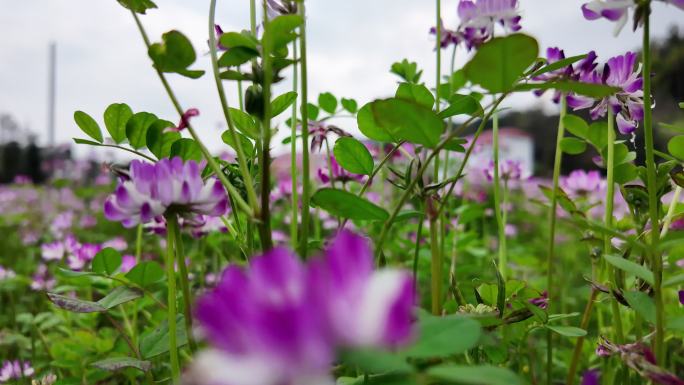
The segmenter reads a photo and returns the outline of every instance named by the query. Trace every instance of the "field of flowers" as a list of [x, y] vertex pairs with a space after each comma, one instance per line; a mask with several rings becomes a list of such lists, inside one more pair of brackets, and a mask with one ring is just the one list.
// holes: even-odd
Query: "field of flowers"
[[[103, 111], [74, 112], [74, 120], [85, 136], [74, 141], [99, 151], [120, 151], [132, 161], [101, 166], [85, 161], [68, 161], [42, 186], [21, 175], [0, 189], [0, 384], [393, 385], [464, 384], [501, 385], [532, 384], [684, 384], [684, 196], [684, 135], [673, 136], [665, 148], [654, 148], [654, 132], [660, 122], [683, 135], [684, 127], [653, 120], [652, 64], [650, 43], [651, 6], [684, 11], [683, 0], [593, 0], [580, 7], [586, 22], [614, 22], [618, 32], [627, 23], [644, 34], [642, 50], [604, 59], [589, 50], [568, 55], [559, 47], [542, 47], [527, 33], [518, 0], [459, 0], [459, 25], [444, 26], [439, 0], [434, 25], [436, 79], [426, 79], [416, 63], [401, 59], [390, 67], [398, 82], [395, 96], [361, 105], [351, 98], [308, 94], [305, 0], [251, 0], [250, 30], [223, 31], [215, 19], [216, 0], [210, 0], [207, 30], [209, 55], [200, 57], [184, 34], [173, 29], [156, 41], [144, 29], [145, 14], [158, 7], [150, 0], [118, 0], [139, 30], [153, 67], [178, 115], [167, 120], [116, 102]], [[534, 178], [527, 166], [502, 154], [507, 137], [500, 133], [501, 104], [513, 93], [552, 93], [559, 113], [552, 179]], [[226, 152], [213, 155], [198, 137], [192, 118], [201, 113], [174, 91], [173, 78], [213, 77], [228, 129], [221, 136]], [[560, 175], [566, 155], [592, 154], [596, 168]], [[351, 117], [361, 135], [353, 135], [332, 123], [339, 117]], [[211, 60], [213, 72], [192, 69], [196, 60]], [[469, 59], [461, 69], [453, 66], [456, 49]], [[274, 84], [290, 84], [291, 91], [275, 96]], [[289, 149], [284, 157], [272, 156], [277, 146]], [[238, 95], [228, 94], [225, 84], [237, 85]]]

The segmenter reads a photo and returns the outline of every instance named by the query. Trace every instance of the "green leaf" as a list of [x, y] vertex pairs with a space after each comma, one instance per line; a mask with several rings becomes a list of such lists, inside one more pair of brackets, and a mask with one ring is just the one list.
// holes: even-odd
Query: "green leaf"
[[616, 93], [621, 90], [618, 88], [602, 84], [586, 83], [568, 80], [558, 80], [542, 83], [529, 83], [521, 84], [515, 87], [515, 91], [545, 90], [552, 89], [568, 93], [574, 93], [587, 96], [598, 99], [606, 97]]
[[578, 327], [566, 326], [545, 325], [545, 327], [554, 332], [561, 335], [568, 337], [582, 337], [587, 335], [587, 331]]
[[[141, 336], [139, 346], [140, 353], [144, 359], [149, 359], [165, 353], [169, 351], [169, 334], [168, 323], [165, 319], [161, 324], [161, 325], [152, 331]], [[176, 319], [176, 343], [177, 347], [181, 347], [187, 344], [187, 338], [186, 329], [184, 323], [184, 316], [179, 314]]]
[[537, 41], [532, 37], [522, 34], [513, 34], [505, 37], [497, 37], [482, 45], [477, 51], [475, 55], [466, 65], [464, 69], [467, 78], [473, 83], [481, 86], [492, 93], [501, 93], [511, 90], [516, 82], [520, 79], [526, 69], [535, 62], [539, 51]]
[[274, 117], [280, 114], [286, 110], [294, 103], [297, 98], [297, 92], [291, 91], [281, 95], [277, 97], [272, 101], [271, 112], [271, 116]]
[[313, 204], [335, 216], [357, 220], [374, 220], [383, 221], [390, 217], [386, 210], [348, 191], [329, 188], [321, 188], [311, 198]]
[[259, 54], [257, 51], [246, 47], [236, 47], [224, 52], [218, 60], [218, 65], [221, 67], [228, 67], [237, 66], [241, 65], [258, 56]]
[[393, 373], [409, 373], [413, 371], [412, 366], [407, 363], [405, 359], [399, 355], [384, 351], [369, 349], [360, 349], [358, 350], [344, 351], [341, 355], [341, 360], [350, 367], [358, 368], [363, 372], [372, 374]]
[[533, 78], [549, 72], [555, 71], [569, 66], [576, 62], [581, 60], [587, 57], [587, 53], [582, 55], [579, 55], [570, 57], [563, 59], [557, 61], [549, 64], [537, 70], [528, 76]]
[[642, 279], [648, 283], [652, 285], [654, 284], [654, 274], [648, 268], [644, 266], [616, 255], [605, 255], [604, 257], [607, 262], [621, 270], [622, 270]]
[[245, 112], [235, 108], [229, 108], [230, 114], [230, 118], [237, 129], [247, 136], [252, 139], [256, 139], [259, 136], [256, 123], [253, 117]]
[[131, 117], [127, 122], [126, 127], [126, 135], [131, 146], [135, 149], [146, 147], [146, 138], [148, 129], [159, 119], [155, 115], [147, 112], [138, 112]]
[[315, 120], [317, 119], [319, 114], [319, 107], [311, 103], [307, 103], [307, 107], [309, 119], [311, 120]]
[[668, 150], [670, 154], [680, 160], [684, 160], [684, 135], [679, 135], [670, 139], [668, 143]]
[[161, 266], [157, 262], [151, 261], [145, 261], [137, 264], [126, 274], [126, 278], [130, 281], [142, 287], [147, 287], [160, 281], [164, 276], [164, 272]]
[[589, 127], [587, 136], [587, 140], [600, 152], [606, 147], [607, 143], [607, 124], [605, 121], [593, 122]]
[[180, 132], [172, 131], [165, 132], [166, 129], [174, 126], [174, 124], [165, 120], [159, 119], [152, 124], [147, 131], [146, 136], [146, 145], [149, 150], [153, 154], [159, 159], [167, 157], [170, 155], [172, 144], [181, 138]]
[[444, 147], [444, 149], [451, 151], [463, 153], [465, 152], [465, 148], [463, 144], [467, 143], [467, 140], [463, 138], [453, 138], [448, 141]]
[[342, 98], [341, 101], [342, 107], [347, 111], [353, 114], [357, 112], [358, 110], [358, 105], [355, 99]]
[[114, 290], [104, 297], [96, 302], [105, 309], [110, 309], [121, 304], [140, 298], [144, 294], [140, 290], [123, 286], [117, 286]]
[[184, 76], [195, 79], [200, 77], [204, 74], [204, 70], [189, 70], [188, 67], [194, 63], [196, 59], [196, 53], [189, 39], [179, 31], [172, 30], [162, 35], [162, 42], [153, 44], [149, 47], [148, 54], [157, 69], [162, 72], [177, 73]]
[[574, 135], [578, 137], [583, 139], [587, 139], [588, 135], [589, 127], [587, 123], [580, 117], [575, 115], [566, 115], [563, 119], [562, 123], [567, 130]]
[[[253, 156], [254, 152], [254, 145], [248, 137], [240, 133], [236, 133], [237, 136], [240, 143], [245, 156], [249, 157]], [[232, 134], [229, 129], [223, 132], [221, 137], [224, 143], [228, 145], [237, 151], [237, 145], [234, 143]]]
[[139, 360], [129, 357], [115, 357], [93, 362], [91, 365], [100, 369], [108, 371], [117, 371], [126, 368], [134, 368], [139, 370], [145, 372], [151, 369], [151, 361], [145, 361]]
[[144, 14], [148, 9], [157, 8], [156, 4], [150, 0], [117, 0], [122, 6], [137, 13]]
[[484, 112], [479, 102], [474, 97], [467, 95], [455, 94], [449, 100], [450, 104], [448, 107], [439, 113], [439, 117], [443, 119], [453, 116], [463, 114], [474, 116], [481, 116]]
[[336, 160], [342, 168], [352, 173], [367, 175], [371, 175], [374, 168], [374, 162], [372, 156], [367, 148], [359, 141], [351, 137], [342, 137], [336, 140], [333, 151]]
[[108, 247], [102, 250], [96, 254], [92, 262], [92, 270], [97, 273], [108, 275], [110, 275], [117, 271], [117, 270], [121, 265], [122, 261], [122, 257], [120, 253], [116, 250]]
[[385, 142], [390, 141], [396, 142], [403, 140], [433, 148], [438, 144], [445, 129], [442, 119], [438, 117], [436, 113], [430, 109], [413, 101], [391, 98], [392, 99], [377, 100], [368, 104], [361, 109], [357, 117], [360, 131], [371, 139]]
[[423, 70], [418, 70], [417, 63], [413, 62], [410, 62], [406, 59], [404, 59], [400, 62], [396, 62], [392, 64], [390, 71], [404, 79], [406, 81], [412, 83], [418, 83], [422, 74]]
[[571, 137], [566, 137], [561, 140], [560, 145], [561, 150], [566, 153], [573, 155], [581, 154], [585, 151], [587, 146], [585, 141], [577, 138]]
[[419, 315], [419, 322], [418, 326], [419, 332], [418, 340], [404, 352], [407, 356], [417, 358], [427, 358], [444, 357], [456, 354], [461, 354], [476, 346], [479, 341], [481, 333], [481, 325], [476, 321], [466, 317], [452, 315], [443, 317], [433, 316], [422, 311]]
[[104, 113], [104, 122], [107, 130], [112, 138], [117, 144], [123, 142], [126, 138], [126, 124], [133, 114], [131, 108], [127, 105], [123, 103], [114, 103], [107, 107]]
[[235, 48], [239, 47], [243, 47], [254, 51], [258, 51], [258, 43], [250, 33], [227, 32], [223, 34], [218, 37], [219, 43], [224, 47], [228, 48], [229, 51]]
[[395, 95], [396, 98], [414, 101], [415, 102], [427, 108], [432, 109], [435, 103], [435, 99], [433, 95], [428, 88], [421, 84], [407, 83], [401, 83], [398, 88]]
[[193, 160], [198, 162], [203, 159], [203, 155], [199, 145], [192, 139], [188, 138], [181, 138], [173, 143], [171, 146], [170, 157], [174, 157], [178, 156], [184, 161]]
[[638, 177], [638, 168], [634, 164], [630, 163], [624, 163], [618, 165], [614, 167], [614, 179], [615, 183], [617, 183], [621, 185], [625, 184], [634, 180]]
[[318, 98], [318, 104], [321, 109], [326, 112], [330, 114], [334, 114], [337, 108], [338, 103], [336, 97], [332, 93], [326, 92], [320, 94]]
[[74, 119], [76, 123], [79, 127], [84, 133], [98, 142], [102, 144], [103, 140], [101, 130], [98, 124], [91, 116], [86, 113], [82, 111], [76, 111], [74, 114]]
[[490, 365], [472, 366], [445, 364], [429, 368], [426, 373], [431, 377], [446, 381], [455, 382], [461, 384], [484, 385], [521, 385], [526, 383], [521, 378], [509, 369]]
[[271, 41], [271, 53], [286, 48], [287, 44], [288, 44], [296, 39], [297, 35], [294, 30], [303, 24], [303, 18], [299, 15], [289, 14], [291, 15], [282, 15], [273, 19], [268, 23], [268, 27], [262, 40], [263, 41]]
[[626, 300], [631, 308], [644, 319], [653, 324], [657, 323], [656, 322], [656, 307], [654, 302], [652, 298], [645, 293], [640, 291], [624, 291], [623, 295]]

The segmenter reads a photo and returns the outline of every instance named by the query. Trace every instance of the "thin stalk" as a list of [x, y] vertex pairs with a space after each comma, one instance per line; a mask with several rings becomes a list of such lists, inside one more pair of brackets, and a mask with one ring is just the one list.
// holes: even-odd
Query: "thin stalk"
[[[582, 352], [582, 348], [585, 337], [582, 336], [577, 338], [566, 380], [566, 385], [573, 385], [580, 357]], [[585, 330], [586, 330], [589, 324], [594, 303], [599, 291], [592, 287], [592, 288], [589, 300], [586, 305], [582, 317], [580, 327]]]
[[[429, 225], [431, 249], [432, 258], [431, 259], [431, 307], [433, 315], [440, 315], [442, 310], [442, 278], [443, 272], [441, 254], [441, 249], [438, 237], [439, 237], [439, 226], [436, 218], [432, 217], [432, 213], [427, 214], [430, 218]], [[432, 203], [426, 201], [426, 210], [432, 210]]]
[[[607, 187], [606, 191], [604, 224], [608, 228], [612, 228], [613, 224], [614, 193], [615, 185], [614, 179], [615, 157], [615, 116], [609, 107], [608, 112], [607, 147], [607, 157], [606, 162], [607, 172], [606, 181]], [[624, 337], [619, 306], [615, 298], [611, 298], [611, 308], [613, 320], [615, 327], [615, 337], [617, 343], [624, 343]], [[612, 250], [611, 236], [606, 234], [604, 237], [604, 255], [610, 254]], [[618, 287], [615, 277], [615, 272], [613, 266], [606, 263], [607, 272], [614, 288]]]
[[501, 275], [505, 281], [507, 277], [507, 258], [506, 245], [505, 224], [502, 217], [501, 196], [500, 183], [501, 185], [499, 154], [499, 135], [498, 112], [493, 112], [493, 129], [492, 133], [493, 139], [493, 143], [492, 147], [493, 153], [494, 172], [493, 179], [493, 188], [494, 208], [498, 232], [498, 264]]
[[189, 279], [187, 267], [185, 261], [185, 257], [182, 236], [179, 226], [175, 226], [174, 240], [176, 255], [176, 259], [180, 273], [180, 282], [183, 296], [185, 325], [189, 345], [191, 353], [195, 353], [197, 349], [197, 345], [193, 335], [193, 321], [192, 304], [193, 300], [190, 291]]
[[308, 88], [307, 65], [306, 30], [306, 20], [305, 1], [301, 1], [298, 8], [303, 19], [303, 23], [300, 28], [301, 70], [301, 102], [302, 122], [301, 126], [302, 152], [302, 214], [300, 236], [300, 254], [303, 258], [307, 258], [308, 248], [308, 244], [310, 196], [309, 144], [308, 129], [308, 122], [309, 118], [308, 111]]
[[671, 225], [675, 210], [678, 203], [680, 199], [680, 196], [682, 192], [682, 187], [678, 186], [675, 189], [671, 202], [666, 215], [663, 222], [663, 227], [660, 236], [661, 238], [666, 236], [668, 232]]
[[652, 228], [651, 235], [652, 268], [654, 275], [654, 293], [656, 308], [656, 322], [655, 353], [658, 362], [664, 362], [665, 357], [664, 340], [664, 308], [662, 292], [662, 277], [663, 265], [661, 256], [658, 250], [659, 236], [659, 215], [656, 185], [656, 165], [654, 155], [654, 139], [652, 123], [651, 79], [650, 20], [650, 0], [646, 0], [645, 5], [643, 33], [642, 59], [643, 65], [642, 70], [644, 102], [644, 123], [645, 159], [647, 170], [647, 184], [649, 207], [649, 214]]
[[256, 0], [250, 0], [250, 30], [252, 34], [252, 35], [256, 37], [257, 33], [256, 32], [257, 26], [256, 5]]
[[237, 81], [238, 101], [238, 105], [240, 109], [244, 111], [243, 90], [242, 81], [240, 80]]
[[[223, 185], [233, 197], [237, 205], [250, 216], [254, 214], [250, 206], [243, 200], [238, 191], [227, 178], [215, 160], [202, 141], [200, 140], [191, 124], [188, 123], [187, 128], [188, 132], [198, 145], [202, 153], [208, 164], [214, 172]], [[184, 111], [169, 84], [164, 74], [159, 70], [154, 68], [164, 88], [179, 116], [183, 115]], [[149, 50], [151, 43], [147, 34], [137, 14], [131, 10], [132, 15], [147, 48]], [[230, 208], [235, 209], [235, 207]]]
[[[298, 236], [298, 221], [299, 199], [298, 195], [297, 150], [297, 101], [296, 98], [292, 108], [291, 127], [291, 174], [292, 180], [291, 211], [290, 238], [293, 249], [297, 248]], [[298, 58], [297, 43], [296, 40], [292, 43], [293, 53], [293, 91], [297, 93], [298, 87], [298, 67], [297, 62]]]
[[176, 228], [178, 225], [176, 215], [168, 215], [166, 219], [167, 221], [167, 248], [166, 252], [167, 286], [168, 293], [167, 316], [169, 335], [169, 349], [171, 372], [172, 384], [178, 384], [180, 379], [180, 366], [179, 362], [176, 338], [177, 334], [176, 321], [177, 312], [176, 303], [176, 275], [174, 265], [174, 244]]
[[[558, 204], [557, 197], [559, 189], [559, 180], [562, 162], [562, 154], [561, 143], [564, 136], [564, 129], [563, 120], [566, 114], [567, 106], [565, 95], [561, 95], [560, 102], [560, 109], [554, 162], [553, 173], [553, 193], [551, 199], [551, 206], [549, 216], [549, 240], [547, 258], [547, 292], [550, 299], [558, 298], [555, 291], [553, 265], [555, 261], [555, 234], [557, 218], [557, 208]], [[553, 332], [547, 328], [547, 383], [550, 384], [552, 376], [553, 338]], [[553, 306], [554, 301], [550, 301], [550, 306]]]
[[335, 183], [335, 178], [332, 163], [332, 156], [328, 140], [325, 137], [324, 142], [325, 140], [326, 152], [326, 158], [328, 169], [331, 186], [332, 188], [336, 188]]
[[220, 75], [218, 64], [217, 43], [215, 29], [215, 22], [216, 0], [211, 0], [209, 14], [209, 45], [214, 79], [221, 103], [222, 110], [237, 153], [237, 158], [240, 172], [244, 181], [246, 191], [249, 204], [254, 212], [258, 212], [257, 198], [250, 172], [246, 160], [245, 154], [238, 136], [237, 131], [230, 116], [229, 106], [228, 102]]
[[271, 86], [273, 74], [271, 53], [272, 49], [272, 39], [267, 11], [267, 1], [263, 0], [263, 28], [264, 26], [262, 59], [263, 71], [263, 100], [262, 135], [262, 148], [260, 161], [261, 181], [261, 223], [259, 224], [260, 238], [263, 250], [270, 250], [273, 246], [271, 235], [270, 200], [270, 191], [271, 187], [270, 174], [270, 168], [271, 158], [270, 153], [271, 131]]
[[418, 280], [418, 260], [420, 247], [420, 243], [422, 232], [424, 219], [424, 215], [422, 215], [417, 219], [419, 220], [418, 225], [416, 232], [416, 241], [414, 251], [414, 255], [412, 268], [413, 280], [413, 286], [417, 296]]

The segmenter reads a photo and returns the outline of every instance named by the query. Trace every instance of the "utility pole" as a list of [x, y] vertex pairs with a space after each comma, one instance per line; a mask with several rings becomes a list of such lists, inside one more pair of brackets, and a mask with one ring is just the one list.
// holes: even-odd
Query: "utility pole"
[[55, 113], [56, 91], [56, 53], [57, 47], [54, 41], [49, 44], [49, 46], [48, 93], [48, 119], [47, 123], [48, 129], [48, 143], [49, 147], [55, 147]]

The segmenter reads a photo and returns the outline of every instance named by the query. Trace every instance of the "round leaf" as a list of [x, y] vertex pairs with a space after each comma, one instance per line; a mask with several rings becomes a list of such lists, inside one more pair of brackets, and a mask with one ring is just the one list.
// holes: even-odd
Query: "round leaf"
[[142, 287], [146, 287], [159, 281], [164, 277], [164, 272], [161, 266], [157, 263], [153, 261], [147, 261], [136, 264], [126, 275], [126, 278], [130, 281]]
[[586, 142], [580, 139], [572, 137], [566, 137], [561, 140], [560, 147], [563, 152], [573, 155], [582, 154], [586, 149]]
[[668, 143], [668, 150], [671, 155], [681, 160], [684, 160], [684, 135], [680, 135], [672, 138]]
[[107, 130], [113, 140], [117, 143], [123, 142], [126, 138], [126, 124], [133, 114], [131, 108], [127, 105], [123, 103], [115, 103], [108, 106], [104, 113], [104, 122]]
[[137, 150], [146, 146], [146, 137], [147, 131], [158, 119], [155, 115], [147, 112], [140, 112], [133, 115], [126, 123], [126, 135], [131, 146]]
[[114, 249], [109, 247], [102, 250], [96, 254], [92, 262], [92, 270], [97, 273], [109, 275], [113, 274], [121, 265], [122, 261], [122, 257], [120, 253]]
[[366, 147], [362, 143], [355, 139], [350, 137], [341, 137], [336, 142], [333, 151], [336, 160], [342, 168], [352, 173], [359, 174], [368, 175], [372, 174], [374, 167], [374, 162], [372, 156]]

